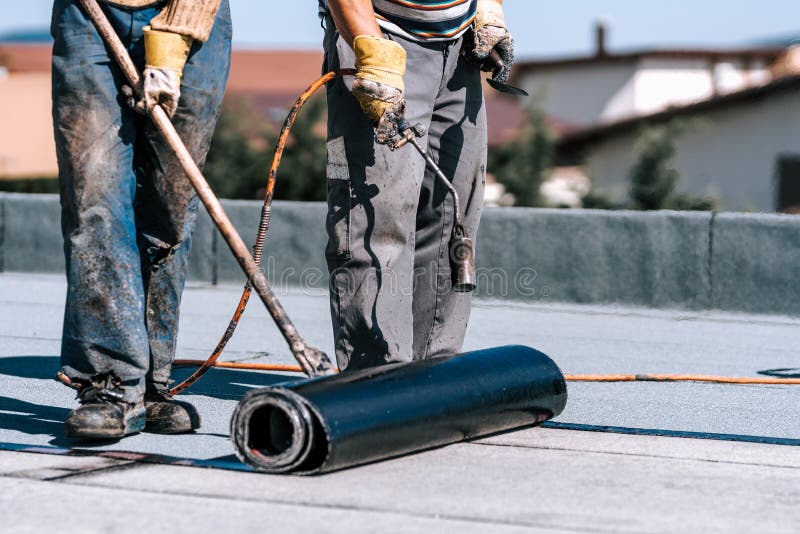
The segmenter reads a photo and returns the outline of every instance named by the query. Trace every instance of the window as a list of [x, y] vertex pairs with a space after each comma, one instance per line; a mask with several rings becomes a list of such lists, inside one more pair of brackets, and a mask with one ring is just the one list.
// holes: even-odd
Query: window
[[776, 197], [777, 211], [782, 212], [800, 214], [800, 154], [792, 155], [780, 155], [778, 159], [777, 170], [777, 186]]

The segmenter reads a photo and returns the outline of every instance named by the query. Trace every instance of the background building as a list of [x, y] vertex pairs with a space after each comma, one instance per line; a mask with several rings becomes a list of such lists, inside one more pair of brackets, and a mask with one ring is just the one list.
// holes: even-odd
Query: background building
[[778, 78], [768, 83], [685, 105], [671, 107], [659, 112], [606, 123], [601, 123], [565, 134], [558, 141], [559, 158], [564, 164], [582, 162], [585, 173], [591, 177], [595, 191], [617, 202], [623, 201], [628, 193], [628, 174], [638, 157], [637, 144], [643, 131], [656, 125], [679, 124], [678, 132], [673, 140], [676, 153], [670, 165], [680, 174], [680, 191], [716, 199], [721, 208], [728, 210], [800, 212], [800, 75]]
[[54, 146], [50, 99], [50, 45], [26, 44], [1, 44], [0, 49], [0, 115], [2, 122], [0, 129], [0, 179], [50, 177], [55, 175], [57, 170]]
[[773, 68], [785, 53], [785, 48], [776, 46], [734, 49], [697, 49], [687, 48], [649, 49], [620, 52], [610, 52], [605, 42], [607, 30], [600, 24], [596, 29], [596, 51], [589, 55], [520, 62], [515, 72], [515, 82], [533, 95], [537, 105], [549, 115], [566, 123], [583, 126], [658, 112], [670, 107], [689, 104], [769, 82], [773, 76]]
[[[525, 107], [540, 110], [555, 140], [551, 158], [556, 167], [543, 174], [540, 201], [546, 205], [580, 207], [589, 189], [615, 206], [624, 206], [630, 194], [630, 171], [639, 156], [638, 142], [647, 128], [679, 121], [684, 125], [674, 139], [675, 155], [669, 163], [680, 176], [678, 188], [683, 192], [715, 198], [720, 209], [793, 212], [800, 203], [800, 81], [800, 50], [790, 39], [761, 46], [722, 48], [681, 48], [611, 51], [606, 43], [607, 29], [599, 24], [595, 30], [595, 50], [585, 55], [519, 61], [512, 82], [532, 94], [527, 100], [504, 96], [486, 88], [490, 146], [497, 148], [521, 140], [526, 123]], [[17, 34], [10, 42], [0, 41], [0, 114], [4, 119], [0, 134], [0, 180], [51, 179], [57, 175], [50, 111], [50, 42], [47, 33]], [[247, 102], [257, 118], [273, 125], [280, 123], [296, 96], [321, 74], [322, 53], [315, 50], [236, 50], [233, 55], [226, 103]], [[487, 203], [510, 206], [516, 198], [490, 176]], [[317, 133], [324, 136], [324, 120]]]
[[[56, 177], [57, 173], [51, 114], [50, 79], [51, 45], [47, 33], [16, 34], [12, 42], [0, 42], [0, 115], [3, 119], [3, 126], [0, 130], [0, 180]], [[323, 59], [323, 52], [314, 50], [260, 50], [234, 49], [232, 57], [231, 71], [226, 97], [229, 102], [244, 98], [261, 111], [265, 120], [281, 123], [289, 109], [301, 92], [320, 76]], [[521, 121], [518, 102], [499, 97], [491, 90], [487, 90], [487, 104], [490, 108], [490, 142], [496, 145], [507, 141], [513, 137]]]
[[670, 164], [680, 174], [680, 191], [716, 199], [718, 207], [729, 210], [794, 211], [800, 202], [800, 47], [791, 44], [729, 49], [652, 49], [615, 53], [606, 49], [606, 29], [601, 25], [596, 28], [596, 50], [590, 55], [523, 62], [518, 65], [514, 82], [531, 92], [531, 104], [545, 112], [553, 123], [560, 124], [554, 179], [568, 172], [574, 177], [576, 165], [591, 180], [594, 192], [622, 206], [629, 193], [629, 174], [638, 156], [637, 143], [646, 128], [682, 121], [673, 141], [676, 153]]

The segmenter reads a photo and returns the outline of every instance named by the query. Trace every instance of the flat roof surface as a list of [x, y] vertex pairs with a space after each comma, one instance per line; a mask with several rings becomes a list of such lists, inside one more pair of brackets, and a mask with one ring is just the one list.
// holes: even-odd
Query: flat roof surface
[[[62, 276], [1, 274], [0, 287], [0, 518], [20, 531], [129, 531], [168, 525], [173, 532], [221, 532], [270, 527], [279, 531], [350, 532], [398, 531], [527, 532], [799, 531], [800, 523], [800, 386], [726, 385], [691, 383], [570, 383], [567, 410], [546, 428], [527, 429], [319, 477], [268, 476], [239, 471], [228, 437], [229, 419], [237, 400], [249, 389], [286, 380], [285, 375], [223, 370], [214, 370], [184, 396], [199, 409], [204, 425], [196, 434], [178, 436], [138, 435], [97, 447], [64, 439], [63, 420], [74, 405], [73, 391], [52, 380], [57, 369], [65, 284]], [[794, 369], [783, 374], [798, 374], [799, 318], [707, 312], [676, 312], [629, 308], [477, 300], [465, 350], [512, 344], [530, 345], [550, 355], [569, 374], [684, 373], [755, 377], [764, 370]], [[234, 286], [190, 286], [185, 292], [178, 357], [204, 359], [226, 326], [241, 289]], [[258, 301], [253, 300], [223, 360], [293, 363], [289, 351]], [[299, 329], [312, 343], [332, 354], [327, 297], [322, 292], [278, 292]], [[166, 465], [188, 462], [218, 469]], [[92, 505], [92, 518], [75, 512]], [[132, 451], [143, 455], [114, 454], [108, 451]], [[40, 454], [18, 452], [35, 446]]]

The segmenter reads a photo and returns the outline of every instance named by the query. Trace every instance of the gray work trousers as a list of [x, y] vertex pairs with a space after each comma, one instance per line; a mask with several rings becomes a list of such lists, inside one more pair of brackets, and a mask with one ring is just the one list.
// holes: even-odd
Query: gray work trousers
[[[327, 88], [328, 108], [328, 243], [326, 254], [330, 275], [331, 309], [337, 361], [343, 371], [461, 352], [470, 311], [471, 295], [453, 292], [448, 246], [454, 219], [452, 199], [410, 144], [395, 152], [375, 142], [373, 129], [350, 92], [349, 79], [332, 81]], [[484, 191], [487, 138], [486, 118], [479, 70], [461, 57], [462, 38], [446, 42], [420, 43], [387, 34], [387, 38], [397, 41], [407, 52], [406, 94], [407, 108], [406, 116], [411, 124], [421, 123], [429, 132], [421, 141], [461, 196], [465, 227], [471, 237], [476, 237]], [[340, 38], [329, 18], [325, 40], [325, 70], [353, 67], [353, 50]]]

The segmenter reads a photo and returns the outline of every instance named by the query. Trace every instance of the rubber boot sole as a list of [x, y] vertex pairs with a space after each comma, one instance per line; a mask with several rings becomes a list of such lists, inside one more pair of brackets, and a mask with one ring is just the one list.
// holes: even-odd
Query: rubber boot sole
[[118, 427], [101, 427], [95, 428], [73, 426], [68, 420], [65, 426], [65, 433], [66, 437], [76, 439], [94, 439], [98, 440], [109, 439], [115, 439], [142, 432], [145, 428], [146, 424], [146, 410], [137, 410], [126, 417], [122, 425]]
[[144, 431], [150, 433], [168, 435], [191, 433], [200, 427], [200, 418], [198, 412], [191, 404], [179, 401], [159, 402], [150, 402], [146, 401], [145, 405], [147, 409], [147, 419]]

